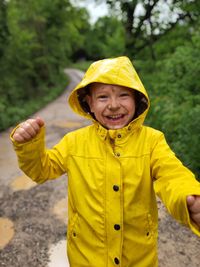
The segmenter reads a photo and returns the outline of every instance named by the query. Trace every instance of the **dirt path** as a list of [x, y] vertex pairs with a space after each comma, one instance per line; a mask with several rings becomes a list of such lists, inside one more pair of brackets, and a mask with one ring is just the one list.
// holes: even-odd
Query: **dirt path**
[[[66, 234], [67, 212], [67, 177], [63, 176], [58, 179], [53, 181], [49, 181], [42, 185], [37, 185], [29, 180], [18, 168], [16, 157], [8, 137], [11, 129], [0, 134], [0, 219], [0, 267], [68, 267], [67, 263], [60, 263], [53, 266], [51, 262], [51, 249], [52, 245], [61, 244], [65, 244]], [[166, 214], [164, 207], [158, 201], [160, 226], [159, 227], [159, 255], [160, 267], [200, 267], [200, 239], [195, 236], [187, 229], [176, 223], [170, 216]], [[53, 102], [35, 114], [41, 116], [46, 122], [46, 138], [47, 146], [50, 147], [56, 143], [67, 132], [88, 124], [88, 122], [73, 113], [67, 104], [67, 97], [72, 88], [78, 83], [83, 74], [79, 71], [70, 69], [66, 71], [71, 78], [71, 82], [65, 93]], [[59, 253], [59, 258], [65, 257]]]

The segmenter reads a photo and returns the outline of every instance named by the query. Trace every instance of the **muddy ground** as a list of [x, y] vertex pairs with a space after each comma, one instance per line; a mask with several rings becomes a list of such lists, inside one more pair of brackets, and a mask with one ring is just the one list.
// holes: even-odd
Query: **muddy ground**
[[[42, 185], [38, 185], [27, 182], [26, 178], [18, 168], [16, 158], [9, 140], [9, 134], [12, 129], [0, 134], [0, 216], [0, 267], [48, 267], [49, 257], [49, 249], [51, 245], [65, 239], [67, 229], [66, 225], [67, 221], [66, 213], [67, 205], [67, 177], [63, 176], [58, 179], [53, 181], [49, 181]], [[191, 231], [175, 222], [166, 212], [164, 207], [158, 199], [159, 217], [159, 267], [200, 267], [200, 239], [194, 235]], [[80, 79], [83, 75], [80, 71], [68, 70], [68, 73], [71, 77], [71, 82], [65, 93], [52, 103], [47, 106], [36, 114], [44, 118], [47, 123], [47, 136], [46, 140], [49, 147], [54, 144], [67, 132], [88, 124], [84, 119], [75, 115], [69, 108], [66, 103], [66, 99], [69, 92]], [[63, 208], [63, 203], [66, 204], [66, 208]], [[2, 220], [5, 223], [1, 225]]]

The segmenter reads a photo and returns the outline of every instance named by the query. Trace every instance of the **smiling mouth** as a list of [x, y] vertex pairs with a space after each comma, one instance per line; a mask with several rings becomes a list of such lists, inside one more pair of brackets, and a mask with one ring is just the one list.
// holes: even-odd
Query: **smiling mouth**
[[114, 121], [120, 120], [120, 119], [124, 118], [125, 115], [121, 114], [116, 114], [118, 115], [110, 115], [105, 117], [108, 119]]

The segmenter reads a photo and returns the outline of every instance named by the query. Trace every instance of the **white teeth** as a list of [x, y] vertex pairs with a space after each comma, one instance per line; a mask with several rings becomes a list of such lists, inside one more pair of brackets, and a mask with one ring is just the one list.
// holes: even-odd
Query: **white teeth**
[[123, 116], [121, 115], [111, 115], [107, 117], [114, 119], [121, 118]]

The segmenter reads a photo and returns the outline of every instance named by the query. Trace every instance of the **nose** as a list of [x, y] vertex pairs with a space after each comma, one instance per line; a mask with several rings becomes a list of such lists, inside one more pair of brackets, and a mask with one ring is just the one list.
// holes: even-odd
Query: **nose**
[[112, 110], [117, 110], [120, 106], [120, 104], [118, 100], [116, 99], [118, 98], [113, 98], [111, 99], [110, 100], [108, 106], [109, 109]]

